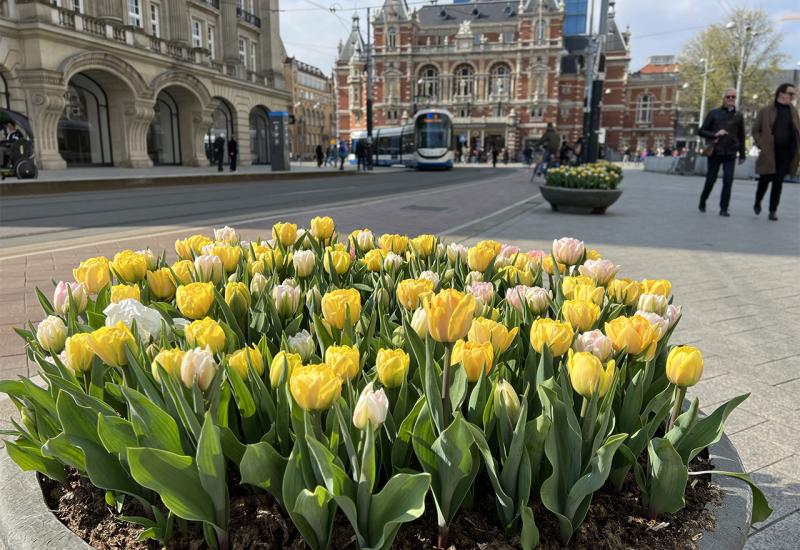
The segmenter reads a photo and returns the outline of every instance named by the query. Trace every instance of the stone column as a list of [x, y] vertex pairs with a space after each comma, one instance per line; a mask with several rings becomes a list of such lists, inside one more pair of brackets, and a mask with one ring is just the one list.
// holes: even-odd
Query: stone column
[[37, 78], [34, 82], [27, 78], [21, 78], [23, 86], [26, 91], [27, 101], [29, 108], [28, 113], [35, 138], [36, 158], [39, 168], [48, 170], [66, 169], [66, 163], [59, 153], [57, 132], [59, 121], [63, 115], [65, 106], [65, 88], [52, 84], [46, 84]]
[[[133, 168], [139, 168], [152, 167], [152, 162], [147, 153], [147, 134], [154, 115], [153, 104], [153, 97], [144, 99], [135, 99], [125, 103], [123, 109], [119, 109], [115, 114], [114, 104], [110, 105], [109, 114], [111, 129], [112, 144], [114, 155], [114, 165]], [[119, 114], [123, 114], [121, 122]]]
[[212, 123], [213, 108], [207, 107], [201, 107], [199, 105], [190, 109], [185, 108], [179, 111], [180, 115], [181, 151], [181, 163], [185, 166], [207, 166], [209, 161], [206, 156], [204, 148], [204, 138], [208, 129]]
[[236, 122], [235, 133], [238, 144], [238, 160], [237, 164], [240, 166], [250, 166], [252, 163], [252, 159], [250, 137], [250, 108], [246, 105], [236, 105]]

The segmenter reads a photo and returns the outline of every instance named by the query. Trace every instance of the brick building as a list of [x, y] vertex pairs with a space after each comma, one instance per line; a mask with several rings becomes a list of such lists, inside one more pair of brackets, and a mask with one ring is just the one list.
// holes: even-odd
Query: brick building
[[[564, 36], [565, 15], [562, 1], [550, 0], [493, 1], [479, 0], [449, 4], [426, 5], [412, 11], [403, 0], [387, 0], [373, 19], [373, 73], [374, 127], [403, 125], [418, 109], [430, 107], [447, 108], [454, 116], [454, 133], [465, 148], [507, 147], [513, 159], [527, 144], [540, 136], [551, 121], [571, 144], [582, 134], [586, 66], [585, 61], [590, 39], [584, 35]], [[668, 133], [661, 111], [669, 111], [673, 117], [677, 77], [668, 80], [665, 75], [651, 76], [649, 68], [629, 76], [630, 33], [619, 31], [612, 6], [609, 14], [601, 124], [607, 146], [617, 151], [647, 135], [652, 147], [658, 134], [666, 142]], [[340, 44], [334, 72], [339, 136], [346, 140], [352, 131], [366, 129], [366, 47], [358, 17], [354, 15], [352, 30], [346, 42]], [[628, 113], [644, 93], [653, 98], [650, 122], [637, 124]]]
[[289, 112], [294, 116], [295, 123], [290, 126], [290, 153], [293, 158], [307, 160], [314, 158], [316, 148], [319, 144], [325, 149], [330, 145], [330, 141], [334, 136], [334, 101], [332, 80], [318, 68], [302, 62], [291, 56], [285, 59], [284, 72], [287, 88], [292, 92], [292, 105]]

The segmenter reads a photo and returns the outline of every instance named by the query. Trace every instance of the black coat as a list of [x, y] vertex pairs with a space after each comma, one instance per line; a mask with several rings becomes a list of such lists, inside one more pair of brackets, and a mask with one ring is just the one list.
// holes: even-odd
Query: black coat
[[716, 132], [722, 129], [727, 130], [727, 134], [719, 138], [714, 149], [714, 155], [733, 156], [738, 154], [740, 158], [745, 158], [745, 133], [743, 117], [740, 112], [733, 110], [729, 110], [723, 107], [719, 107], [710, 111], [706, 117], [698, 131], [699, 135], [707, 139], [714, 139]]
[[238, 144], [236, 140], [235, 139], [231, 139], [228, 143], [228, 149], [229, 155], [234, 155], [238, 154]]

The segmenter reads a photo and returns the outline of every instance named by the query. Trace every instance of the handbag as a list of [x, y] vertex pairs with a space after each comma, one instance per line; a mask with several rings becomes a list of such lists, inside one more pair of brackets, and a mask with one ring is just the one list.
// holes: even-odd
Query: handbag
[[718, 140], [715, 138], [710, 140], [707, 140], [705, 145], [702, 149], [700, 153], [701, 156], [709, 157], [713, 155], [714, 151], [716, 145]]

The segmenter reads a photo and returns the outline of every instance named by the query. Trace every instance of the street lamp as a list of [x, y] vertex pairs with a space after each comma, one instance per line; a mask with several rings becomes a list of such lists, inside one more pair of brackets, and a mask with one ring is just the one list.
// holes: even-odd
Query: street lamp
[[740, 107], [743, 82], [743, 75], [745, 66], [747, 51], [753, 44], [749, 41], [756, 37], [759, 33], [753, 30], [750, 24], [745, 25], [743, 34], [740, 26], [736, 23], [730, 20], [725, 27], [728, 30], [735, 30], [735, 35], [740, 44], [739, 61], [737, 73], [736, 90], [736, 101], [735, 106], [738, 111]]
[[[701, 101], [700, 112], [698, 124], [698, 130], [702, 125], [704, 120], [706, 103], [708, 76], [715, 69], [710, 69], [708, 57], [699, 59], [703, 64], [703, 81]], [[698, 144], [698, 148], [700, 148], [700, 136], [698, 132], [697, 138]], [[738, 100], [738, 93], [737, 95], [737, 102]]]

